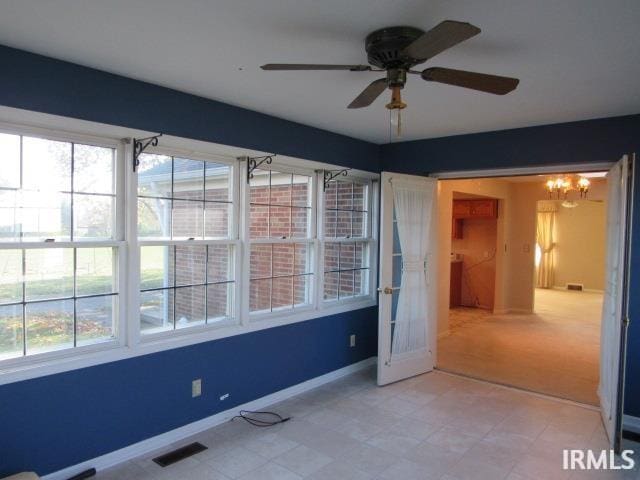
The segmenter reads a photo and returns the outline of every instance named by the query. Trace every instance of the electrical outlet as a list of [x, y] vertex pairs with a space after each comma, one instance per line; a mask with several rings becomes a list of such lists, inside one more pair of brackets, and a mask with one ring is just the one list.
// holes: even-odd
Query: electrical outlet
[[351, 335], [350, 336], [350, 347], [355, 347], [356, 343], [356, 336], [357, 335], [353, 334]]
[[192, 398], [199, 397], [202, 393], [202, 380], [200, 379], [196, 379], [192, 381]]

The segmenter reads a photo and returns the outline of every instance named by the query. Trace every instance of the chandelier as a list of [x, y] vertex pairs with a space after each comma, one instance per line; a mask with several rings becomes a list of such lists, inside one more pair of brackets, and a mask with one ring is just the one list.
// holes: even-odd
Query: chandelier
[[586, 198], [590, 185], [590, 181], [585, 177], [580, 176], [575, 180], [571, 177], [566, 175], [562, 175], [552, 179], [547, 180], [545, 186], [551, 200], [554, 196], [558, 200], [562, 198], [566, 200], [569, 192], [574, 190], [579, 192], [580, 198]]

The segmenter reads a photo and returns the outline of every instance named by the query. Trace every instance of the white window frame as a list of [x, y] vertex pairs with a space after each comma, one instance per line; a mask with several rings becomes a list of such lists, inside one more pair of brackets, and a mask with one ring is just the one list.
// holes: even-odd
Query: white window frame
[[[242, 169], [241, 194], [243, 207], [241, 221], [243, 225], [241, 232], [241, 240], [245, 246], [245, 251], [242, 275], [244, 288], [242, 292], [243, 325], [275, 319], [281, 319], [289, 323], [297, 321], [318, 308], [317, 299], [317, 281], [318, 273], [316, 260], [318, 255], [317, 228], [317, 177], [314, 170], [297, 166], [289, 162], [273, 161], [270, 165], [259, 166], [259, 170], [271, 170], [279, 173], [304, 175], [310, 177], [311, 185], [309, 214], [309, 236], [305, 238], [266, 238], [250, 239], [250, 186], [248, 180], [248, 167], [246, 159], [242, 158], [240, 162]], [[297, 244], [304, 243], [310, 247], [312, 256], [311, 269], [312, 280], [309, 304], [296, 308], [278, 310], [266, 312], [258, 311], [250, 313], [250, 254], [252, 245], [271, 244]]]
[[[379, 190], [378, 186], [379, 182], [376, 179], [354, 175], [347, 171], [346, 179], [341, 176], [334, 180], [362, 184], [367, 186], [367, 201], [366, 237], [325, 237], [325, 191], [323, 187], [318, 195], [319, 210], [323, 213], [318, 216], [318, 224], [320, 251], [318, 256], [322, 275], [318, 282], [318, 294], [317, 302], [325, 308], [333, 308], [343, 305], [359, 305], [362, 301], [373, 300], [377, 297], [377, 283], [378, 225], [377, 221], [378, 215]], [[324, 282], [326, 273], [324, 269], [324, 252], [326, 243], [366, 243], [368, 247], [368, 290], [366, 294], [353, 296], [345, 298], [324, 299]], [[324, 181], [323, 172], [318, 173], [320, 183]]]
[[91, 353], [107, 351], [123, 347], [126, 340], [126, 312], [128, 291], [126, 277], [126, 265], [127, 251], [125, 237], [126, 214], [125, 210], [124, 159], [124, 144], [120, 141], [105, 137], [66, 132], [54, 129], [18, 125], [0, 122], [0, 133], [32, 137], [61, 142], [111, 148], [115, 151], [114, 167], [115, 193], [113, 240], [88, 240], [58, 241], [53, 242], [28, 240], [0, 242], [0, 250], [37, 250], [66, 248], [70, 249], [89, 248], [113, 248], [116, 253], [114, 273], [118, 308], [113, 312], [116, 316], [113, 326], [115, 331], [113, 339], [88, 345], [74, 346], [52, 351], [25, 355], [0, 361], [0, 375], [3, 369], [20, 369], [30, 365], [59, 360], [64, 360]]
[[[132, 138], [150, 137], [154, 132], [139, 130], [0, 106], [0, 131], [27, 136], [40, 136], [51, 139], [117, 148], [116, 171], [116, 223], [113, 245], [118, 249], [118, 266], [117, 279], [119, 302], [117, 332], [117, 341], [101, 343], [0, 361], [0, 385], [112, 362], [280, 326], [365, 308], [376, 306], [378, 205], [379, 201], [379, 174], [352, 170], [348, 174], [372, 181], [370, 218], [373, 235], [370, 264], [370, 277], [371, 295], [333, 305], [322, 301], [324, 272], [321, 255], [322, 247], [318, 232], [323, 213], [321, 198], [323, 181], [322, 169], [336, 170], [336, 165], [277, 155], [273, 168], [312, 176], [312, 190], [313, 272], [313, 304], [307, 308], [261, 316], [255, 321], [250, 321], [248, 297], [249, 251], [247, 242], [249, 211], [246, 161], [238, 158], [248, 156], [262, 156], [266, 153], [167, 135], [162, 136], [158, 152], [148, 148], [148, 153], [165, 153], [188, 158], [209, 160], [234, 166], [232, 187], [237, 194], [233, 202], [234, 217], [238, 219], [233, 240], [235, 247], [235, 287], [234, 312], [238, 320], [237, 324], [203, 325], [142, 336], [139, 331], [140, 269], [139, 248], [137, 234], [137, 176], [132, 169]], [[6, 248], [20, 249], [18, 242], [4, 242]], [[54, 245], [46, 244], [43, 248], [60, 248], [64, 243], [56, 241]], [[204, 240], [203, 243], [228, 243], [228, 240]], [[92, 246], [91, 241], [83, 241], [80, 246]], [[106, 246], [102, 241], [98, 246]]]
[[[229, 220], [229, 239], [142, 239], [138, 237], [137, 224], [138, 178], [137, 172], [130, 171], [129, 189], [131, 201], [128, 210], [131, 234], [129, 236], [131, 248], [130, 275], [132, 285], [130, 291], [130, 296], [134, 299], [130, 306], [132, 314], [130, 318], [137, 319], [130, 322], [130, 340], [131, 344], [155, 343], [181, 336], [187, 336], [239, 325], [241, 321], [241, 302], [240, 287], [242, 247], [239, 238], [239, 201], [240, 197], [238, 161], [234, 158], [207, 153], [193, 151], [179, 148], [158, 146], [146, 149], [145, 153], [164, 155], [227, 165], [230, 167], [231, 210]], [[194, 325], [179, 329], [142, 334], [140, 328], [140, 247], [149, 246], [175, 246], [173, 245], [193, 246], [228, 245], [233, 247], [233, 257], [230, 265], [233, 270], [234, 292], [232, 305], [233, 313], [232, 317], [223, 322]]]

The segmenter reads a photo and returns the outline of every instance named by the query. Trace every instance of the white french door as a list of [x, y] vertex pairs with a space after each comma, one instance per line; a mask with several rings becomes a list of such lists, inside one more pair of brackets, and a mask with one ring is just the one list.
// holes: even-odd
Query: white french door
[[632, 203], [632, 171], [634, 162], [626, 155], [610, 169], [607, 175], [607, 236], [606, 277], [601, 326], [601, 346], [599, 394], [601, 406], [601, 414], [612, 448], [619, 451], [621, 440], [622, 418], [622, 399], [624, 384], [623, 374], [626, 339], [626, 329], [628, 322], [628, 270], [630, 242], [630, 223]]
[[436, 216], [437, 180], [433, 178], [382, 172], [381, 191], [380, 255], [378, 365], [377, 379], [378, 385], [383, 385], [433, 370], [437, 322], [436, 273], [435, 242], [437, 237]]

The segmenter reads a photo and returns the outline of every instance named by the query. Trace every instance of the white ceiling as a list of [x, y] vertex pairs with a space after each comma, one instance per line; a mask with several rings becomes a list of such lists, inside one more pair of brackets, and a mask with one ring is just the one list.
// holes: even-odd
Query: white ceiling
[[639, 0], [479, 0], [459, 1], [391, 0], [62, 0], [3, 0], [0, 6], [0, 43], [147, 81], [374, 142], [389, 142], [387, 94], [365, 110], [346, 110], [346, 106], [379, 72], [262, 72], [258, 66], [270, 62], [333, 63], [366, 63], [363, 41], [368, 32], [381, 27], [406, 24], [428, 29], [445, 19], [472, 22], [484, 31], [478, 36], [434, 58], [427, 64], [519, 77], [522, 83], [514, 93], [501, 97], [423, 81], [412, 75], [403, 95], [409, 106], [403, 113], [404, 140], [416, 139], [635, 113], [640, 112], [640, 81]]

